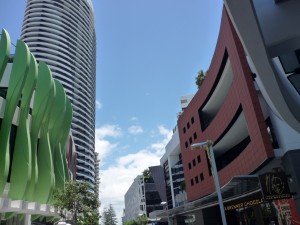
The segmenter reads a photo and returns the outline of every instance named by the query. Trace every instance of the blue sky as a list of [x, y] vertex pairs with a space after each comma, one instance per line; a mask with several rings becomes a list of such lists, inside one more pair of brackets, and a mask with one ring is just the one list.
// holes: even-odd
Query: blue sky
[[[112, 203], [120, 219], [124, 205], [124, 195], [135, 177], [149, 166], [158, 165], [160, 158], [176, 124], [177, 114], [180, 110], [180, 97], [197, 91], [194, 79], [199, 69], [208, 70], [218, 35], [223, 1], [218, 0], [94, 0], [97, 38], [97, 73], [96, 96], [97, 101], [96, 118], [96, 150], [100, 155], [101, 163], [100, 174], [101, 178], [100, 197], [102, 208]], [[21, 0], [0, 1], [0, 28], [5, 28], [10, 34], [14, 44], [20, 35], [26, 0]]]

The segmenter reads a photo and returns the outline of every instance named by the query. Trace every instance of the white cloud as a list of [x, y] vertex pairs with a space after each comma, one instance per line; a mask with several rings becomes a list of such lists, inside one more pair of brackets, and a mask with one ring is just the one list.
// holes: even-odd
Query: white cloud
[[160, 125], [158, 126], [159, 132], [159, 134], [163, 136], [164, 136], [164, 138], [161, 142], [155, 143], [151, 145], [151, 148], [156, 150], [157, 154], [163, 155], [165, 151], [165, 147], [168, 143], [171, 138], [173, 133], [172, 130], [169, 130], [164, 127], [165, 126]]
[[159, 133], [162, 139], [158, 142], [154, 143], [146, 148], [135, 153], [129, 154], [125, 156], [120, 157], [117, 161], [116, 165], [111, 166], [104, 170], [100, 170], [100, 176], [101, 180], [100, 187], [100, 191], [101, 211], [110, 204], [112, 204], [116, 212], [117, 218], [120, 225], [121, 223], [121, 217], [123, 216], [124, 202], [124, 198], [125, 194], [132, 183], [135, 177], [140, 174], [146, 169], [150, 166], [155, 166], [160, 164], [160, 159], [163, 153], [162, 148], [167, 144], [170, 139], [172, 135], [172, 131], [167, 129], [162, 126], [158, 126]]
[[138, 118], [134, 116], [130, 118], [130, 121], [138, 121]]
[[137, 125], [133, 125], [128, 128], [129, 133], [134, 135], [143, 133], [143, 130], [141, 126]]
[[118, 125], [114, 125], [108, 124], [107, 125], [103, 125], [102, 127], [96, 129], [96, 134], [95, 132], [96, 138], [102, 139], [109, 136], [112, 137], [117, 137], [121, 136], [122, 132], [120, 127]]
[[95, 142], [95, 149], [96, 151], [99, 155], [99, 159], [102, 161], [108, 154], [110, 152], [117, 147], [118, 144], [117, 143], [113, 144], [106, 140], [96, 139]]
[[102, 108], [102, 103], [98, 100], [96, 100], [95, 104], [96, 102], [96, 109], [98, 109]]
[[121, 128], [117, 125], [113, 125], [107, 124], [109, 125], [105, 125], [99, 128], [96, 128], [95, 133], [95, 150], [99, 155], [100, 160], [102, 161], [107, 155], [110, 152], [115, 148], [116, 148], [118, 144], [116, 143], [112, 143], [109, 141], [104, 139], [108, 137], [113, 137], [115, 138], [121, 136], [122, 134]]
[[100, 191], [101, 211], [111, 203], [116, 212], [117, 218], [120, 225], [121, 223], [121, 217], [123, 216], [124, 202], [124, 198], [125, 194], [132, 183], [135, 177], [140, 174], [147, 168], [151, 166], [159, 165], [159, 161], [160, 157], [154, 153], [149, 152], [142, 150], [135, 154], [131, 154], [120, 158], [118, 161], [117, 165], [109, 167], [108, 169], [100, 172], [101, 181], [100, 186]]

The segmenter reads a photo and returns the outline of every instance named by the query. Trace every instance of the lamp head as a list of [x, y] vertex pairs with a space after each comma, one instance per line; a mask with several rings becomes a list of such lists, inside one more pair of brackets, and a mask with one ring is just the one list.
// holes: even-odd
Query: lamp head
[[197, 143], [195, 143], [191, 145], [191, 150], [199, 150], [203, 148], [206, 148], [212, 145], [214, 143], [210, 140], [206, 140], [208, 141]]

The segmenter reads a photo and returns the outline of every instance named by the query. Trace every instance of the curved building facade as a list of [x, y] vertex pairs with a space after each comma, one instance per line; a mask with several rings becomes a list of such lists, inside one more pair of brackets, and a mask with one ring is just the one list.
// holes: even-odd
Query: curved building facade
[[93, 6], [91, 0], [82, 0], [78, 1], [66, 0], [28, 0], [24, 17], [21, 36], [22, 39], [27, 45], [38, 61], [45, 61], [53, 73], [53, 77], [61, 82], [71, 103], [73, 108], [72, 131], [77, 154], [76, 179], [87, 182], [96, 187], [95, 168], [97, 163], [94, 148], [95, 120], [95, 90], [96, 68], [96, 39]]
[[[229, 225], [248, 224], [299, 224], [300, 201], [299, 186], [299, 158], [300, 154], [299, 125], [299, 92], [299, 33], [290, 28], [289, 33], [277, 29], [278, 33], [268, 30], [267, 21], [271, 24], [277, 12], [283, 18], [275, 25], [287, 25], [281, 29], [288, 27], [288, 21], [300, 17], [296, 12], [300, 5], [298, 1], [268, 1], [268, 3], [257, 0], [246, 0], [242, 2], [235, 0], [226, 0], [223, 10], [219, 35], [213, 57], [203, 83], [193, 98], [178, 119], [178, 128], [187, 197], [188, 202], [184, 205], [170, 209], [168, 214], [181, 225], [191, 217], [198, 224], [213, 225], [222, 223], [213, 174], [211, 170], [213, 163], [216, 167], [219, 180], [225, 219]], [[195, 150], [195, 144], [211, 141], [214, 154], [214, 158], [203, 149]], [[253, 33], [255, 27], [257, 32], [262, 30], [264, 39], [257, 33]], [[285, 70], [290, 72], [284, 76], [278, 75]], [[285, 17], [288, 12], [298, 17]], [[299, 20], [293, 20], [291, 24], [299, 24]]]

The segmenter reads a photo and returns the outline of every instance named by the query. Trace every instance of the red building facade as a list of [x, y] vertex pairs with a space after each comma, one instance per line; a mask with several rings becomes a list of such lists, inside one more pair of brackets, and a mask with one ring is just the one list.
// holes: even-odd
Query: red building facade
[[[255, 74], [253, 59], [245, 52], [245, 43], [241, 42], [238, 34], [225, 7], [224, 6], [218, 40], [210, 66], [198, 91], [178, 119], [178, 129], [188, 203], [184, 206], [171, 210], [170, 214], [176, 219], [178, 225], [183, 224], [190, 218], [198, 223], [207, 225], [221, 223], [220, 212], [216, 195], [216, 191], [209, 158], [204, 150], [192, 150], [191, 146], [196, 143], [204, 142], [209, 140], [213, 142], [212, 147], [214, 151], [215, 159], [223, 200], [227, 223], [232, 225], [239, 224], [298, 224], [299, 218], [297, 211], [297, 192], [295, 188], [289, 193], [289, 188], [293, 188], [295, 177], [290, 172], [290, 168], [286, 166], [285, 160], [287, 148], [299, 148], [296, 141], [300, 133], [292, 129], [276, 112], [270, 103], [270, 97], [266, 97], [263, 86], [261, 86], [261, 74]], [[278, 176], [282, 174], [279, 184], [269, 180], [263, 180], [266, 174], [272, 174], [269, 176]], [[266, 193], [265, 186], [269, 194], [271, 189], [277, 191], [277, 197], [268, 198]], [[285, 197], [279, 191], [278, 186], [287, 191]], [[290, 147], [285, 143], [292, 143], [296, 146]], [[295, 149], [293, 153], [299, 153]]]
[[243, 47], [231, 23], [224, 7], [219, 35], [214, 55], [204, 81], [189, 105], [178, 119], [178, 125], [186, 183], [186, 188], [189, 202], [198, 199], [214, 192], [215, 191], [214, 184], [210, 171], [209, 160], [207, 159], [205, 151], [191, 151], [191, 144], [208, 140], [212, 140], [214, 144], [215, 155], [220, 183], [221, 186], [225, 185], [235, 176], [255, 173], [256, 170], [274, 156], [272, 145], [267, 129], [266, 122], [259, 101], [256, 89], [253, 82], [253, 75], [250, 70], [248, 65]]
[[300, 200], [299, 183], [300, 135], [299, 102], [300, 96], [299, 85], [300, 51], [298, 30], [294, 28], [299, 26], [299, 12], [300, 2], [296, 1], [224, 0], [224, 6], [218, 40], [212, 60], [204, 79], [197, 92], [179, 117], [177, 123], [187, 199], [187, 203], [169, 210], [169, 214], [178, 225], [194, 222], [206, 225], [222, 224], [219, 203], [220, 199], [217, 195], [214, 181], [211, 170], [211, 161], [207, 155], [205, 149], [192, 151], [192, 144], [211, 141], [216, 163], [227, 224], [234, 225], [246, 225], [265, 224], [270, 225], [299, 224]]

